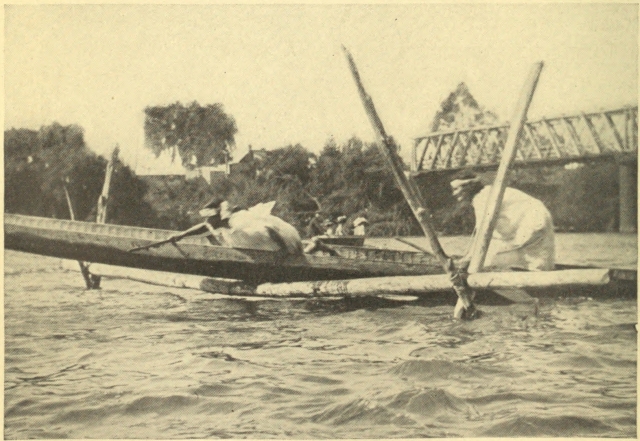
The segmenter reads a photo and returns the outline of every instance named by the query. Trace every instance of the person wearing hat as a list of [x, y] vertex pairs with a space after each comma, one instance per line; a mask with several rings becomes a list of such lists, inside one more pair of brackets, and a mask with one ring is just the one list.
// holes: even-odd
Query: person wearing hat
[[353, 229], [353, 234], [357, 236], [365, 236], [366, 234], [366, 228], [369, 223], [366, 217], [364, 215], [355, 219], [353, 223], [354, 231]]
[[185, 237], [209, 232], [209, 236], [214, 238], [223, 245], [235, 248], [256, 249], [280, 252], [286, 254], [302, 254], [302, 241], [296, 229], [285, 221], [270, 214], [275, 202], [262, 203], [248, 209], [242, 209], [218, 198], [215, 198], [199, 211], [201, 216], [206, 218], [205, 221], [171, 237], [171, 241], [175, 242]]
[[346, 227], [346, 223], [347, 217], [343, 215], [337, 217], [336, 221], [337, 225], [334, 234], [337, 236], [342, 236], [347, 235]]
[[335, 229], [334, 231], [335, 226], [334, 222], [330, 219], [326, 219], [323, 224], [323, 226], [325, 229], [324, 235], [327, 236], [334, 236], [335, 234]]
[[308, 237], [312, 237], [322, 235], [324, 231], [322, 224], [321, 216], [319, 212], [316, 212], [311, 220], [308, 225], [307, 229], [307, 233]]
[[303, 253], [303, 247], [301, 238], [296, 228], [270, 213], [276, 201], [259, 204], [248, 209], [235, 209], [226, 203], [221, 204], [221, 220], [228, 227], [219, 229], [219, 240], [225, 245], [236, 248], [269, 250], [291, 255], [298, 255]]
[[213, 197], [199, 212], [200, 216], [204, 218], [204, 221], [195, 225], [184, 231], [174, 235], [169, 238], [172, 242], [176, 242], [185, 237], [198, 235], [208, 233], [208, 237], [215, 238], [217, 235], [216, 229], [224, 226], [224, 222], [222, 221], [220, 208], [224, 200], [218, 197]]
[[[553, 270], [555, 266], [555, 243], [553, 222], [551, 214], [541, 201], [515, 188], [506, 187], [492, 239], [487, 255], [485, 265], [500, 268], [518, 268], [537, 271]], [[450, 183], [453, 195], [459, 203], [473, 205], [477, 228], [478, 221], [483, 216], [492, 186], [485, 186], [475, 174], [470, 172], [461, 172]], [[469, 250], [459, 263], [463, 266], [468, 265], [471, 258]]]

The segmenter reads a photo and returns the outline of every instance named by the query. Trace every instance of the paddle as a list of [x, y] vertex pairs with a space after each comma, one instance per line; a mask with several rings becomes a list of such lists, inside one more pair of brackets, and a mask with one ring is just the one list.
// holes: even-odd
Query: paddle
[[433, 256], [433, 253], [429, 250], [410, 241], [400, 236], [395, 236], [394, 239], [411, 247], [425, 254], [427, 254]]
[[128, 252], [134, 252], [153, 248], [161, 246], [170, 243], [174, 243], [175, 245], [176, 239], [177, 238], [172, 237], [171, 238], [155, 242], [142, 246], [130, 249]]

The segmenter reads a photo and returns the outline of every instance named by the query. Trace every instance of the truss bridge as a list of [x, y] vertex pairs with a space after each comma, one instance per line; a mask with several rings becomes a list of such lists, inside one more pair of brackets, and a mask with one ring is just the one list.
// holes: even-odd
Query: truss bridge
[[[612, 157], [622, 160], [633, 160], [637, 159], [638, 139], [637, 106], [596, 112], [550, 118], [543, 118], [525, 123], [520, 139], [514, 167], [561, 164]], [[477, 127], [436, 132], [416, 139], [412, 159], [412, 171], [416, 173], [451, 170], [466, 168], [481, 169], [497, 168], [508, 132], [509, 123], [486, 127]]]
[[[629, 232], [637, 230], [637, 167], [638, 145], [638, 106], [628, 106], [620, 108], [531, 120], [524, 125], [520, 138], [513, 167], [530, 167], [556, 165], [601, 160], [614, 160], [618, 164], [619, 178], [620, 231]], [[497, 169], [510, 127], [508, 123], [491, 126], [452, 129], [432, 133], [415, 139], [411, 159], [411, 170], [413, 175], [469, 169], [480, 171]]]

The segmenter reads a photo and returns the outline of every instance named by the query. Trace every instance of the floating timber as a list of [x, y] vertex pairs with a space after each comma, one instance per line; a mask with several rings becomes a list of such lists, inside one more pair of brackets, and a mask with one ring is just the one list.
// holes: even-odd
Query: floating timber
[[[92, 274], [118, 279], [124, 279], [168, 287], [192, 289], [205, 292], [243, 298], [255, 297], [289, 299], [305, 299], [380, 296], [390, 299], [407, 300], [426, 299], [453, 300], [455, 296], [447, 274], [433, 275], [384, 277], [343, 280], [307, 281], [287, 283], [266, 283], [255, 286], [239, 280], [216, 278], [139, 269], [92, 263], [89, 267]], [[578, 267], [566, 267], [554, 271], [536, 272], [492, 272], [471, 274], [468, 279], [470, 287], [483, 294], [482, 299], [495, 298], [495, 294], [512, 302], [529, 303], [533, 298], [574, 295], [580, 296], [633, 297], [635, 292], [636, 271]], [[77, 271], [77, 267], [70, 261], [62, 261], [62, 268]], [[518, 298], [512, 294], [521, 292], [526, 292]]]
[[49, 256], [129, 267], [185, 274], [236, 279], [242, 280], [253, 284], [316, 280], [325, 280], [412, 275], [439, 274], [443, 273], [442, 267], [434, 257], [424, 253], [386, 250], [372, 248], [339, 246], [339, 256], [312, 255], [284, 256], [269, 251], [231, 248], [211, 244], [205, 237], [186, 238], [177, 243], [135, 252], [128, 252], [133, 248], [148, 245], [167, 238], [176, 232], [118, 225], [101, 224], [10, 214], [5, 214], [5, 248]]

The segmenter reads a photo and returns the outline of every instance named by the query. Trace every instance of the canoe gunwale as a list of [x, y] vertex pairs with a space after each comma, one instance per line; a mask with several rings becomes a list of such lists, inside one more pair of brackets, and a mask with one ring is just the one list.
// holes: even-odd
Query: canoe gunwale
[[101, 224], [9, 214], [5, 214], [5, 248], [64, 258], [163, 271], [247, 280], [254, 283], [386, 276], [428, 274], [442, 271], [439, 265], [431, 262], [420, 253], [407, 261], [396, 260], [393, 253], [375, 250], [368, 253], [378, 257], [371, 259], [316, 255], [282, 256], [271, 251], [247, 249], [238, 249], [211, 244], [205, 237], [188, 238], [178, 243], [131, 253], [130, 249], [165, 239], [175, 232], [109, 224]]

